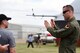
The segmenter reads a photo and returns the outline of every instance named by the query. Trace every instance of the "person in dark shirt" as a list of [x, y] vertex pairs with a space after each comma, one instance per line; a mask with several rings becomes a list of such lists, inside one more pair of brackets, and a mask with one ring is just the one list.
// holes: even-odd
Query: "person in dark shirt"
[[12, 33], [9, 31], [5, 29], [8, 28], [8, 20], [10, 20], [12, 19], [3, 14], [0, 14], [0, 53], [16, 53], [15, 48], [15, 44], [16, 46], [15, 41], [15, 40]]

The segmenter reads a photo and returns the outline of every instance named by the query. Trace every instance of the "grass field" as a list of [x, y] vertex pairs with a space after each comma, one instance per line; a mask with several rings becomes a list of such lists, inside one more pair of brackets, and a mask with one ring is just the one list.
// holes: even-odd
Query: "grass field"
[[[35, 48], [37, 47], [31, 48], [32, 47], [27, 48], [27, 44], [23, 43], [17, 43], [16, 48], [17, 53], [58, 53], [58, 47], [57, 47], [53, 44], [41, 45], [41, 48]], [[80, 48], [77, 48], [77, 53], [80, 53]], [[34, 46], [35, 46], [35, 45], [34, 44]]]

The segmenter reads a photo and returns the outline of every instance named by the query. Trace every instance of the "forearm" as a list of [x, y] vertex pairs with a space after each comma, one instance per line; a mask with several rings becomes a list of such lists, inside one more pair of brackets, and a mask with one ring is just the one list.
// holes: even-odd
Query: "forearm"
[[15, 48], [10, 48], [10, 53], [16, 53], [16, 52]]
[[65, 37], [73, 31], [73, 29], [68, 29], [64, 28], [57, 30], [56, 30], [53, 28], [49, 28], [51, 27], [47, 28], [47, 32], [48, 30], [54, 37], [61, 38]]
[[59, 35], [60, 31], [61, 30], [57, 30], [53, 28], [48, 27], [50, 28], [47, 28], [47, 31], [53, 36], [58, 38], [62, 38], [61, 37], [60, 33]]
[[6, 51], [5, 50], [5, 49], [1, 44], [0, 46], [0, 52]]
[[56, 24], [54, 28], [55, 29], [57, 30], [61, 28], [57, 27], [57, 25]]
[[54, 36], [54, 37], [61, 38], [60, 31], [62, 30], [57, 30], [53, 28], [48, 27], [47, 30], [50, 34]]
[[2, 47], [0, 43], [0, 51], [2, 51]]
[[54, 28], [48, 27], [47, 30], [53, 37], [54, 35]]

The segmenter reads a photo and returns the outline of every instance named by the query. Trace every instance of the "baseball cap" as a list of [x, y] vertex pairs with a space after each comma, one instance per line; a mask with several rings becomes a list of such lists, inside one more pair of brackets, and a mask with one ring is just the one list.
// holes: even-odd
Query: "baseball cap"
[[11, 18], [6, 16], [7, 15], [1, 14], [0, 15], [0, 21], [5, 20], [11, 20]]

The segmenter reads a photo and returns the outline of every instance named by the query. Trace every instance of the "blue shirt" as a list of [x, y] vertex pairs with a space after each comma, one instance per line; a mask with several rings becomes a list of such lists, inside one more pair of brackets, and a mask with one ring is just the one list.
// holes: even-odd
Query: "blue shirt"
[[33, 36], [29, 36], [28, 39], [29, 42], [33, 42], [34, 38]]

